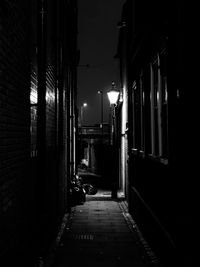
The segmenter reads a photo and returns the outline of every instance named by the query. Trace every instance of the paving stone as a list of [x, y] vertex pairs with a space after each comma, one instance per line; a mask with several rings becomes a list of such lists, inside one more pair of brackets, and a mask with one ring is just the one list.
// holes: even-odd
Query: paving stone
[[52, 262], [51, 267], [74, 267], [79, 266], [96, 267], [100, 266], [107, 267], [130, 267], [153, 267], [152, 263], [145, 250], [138, 242], [136, 235], [130, 227], [124, 217], [123, 211], [118, 201], [91, 198], [82, 205], [76, 206], [73, 210], [69, 224], [63, 234], [59, 245], [54, 254], [54, 259]]

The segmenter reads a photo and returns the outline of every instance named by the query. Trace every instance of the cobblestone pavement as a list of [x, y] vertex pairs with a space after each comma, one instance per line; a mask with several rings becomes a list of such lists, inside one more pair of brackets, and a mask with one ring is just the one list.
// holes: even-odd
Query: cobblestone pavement
[[56, 267], [62, 267], [91, 266], [96, 267], [100, 266], [109, 267], [115, 266], [126, 267], [141, 267], [158, 266], [158, 262], [148, 247], [142, 242], [131, 218], [126, 210], [126, 206], [122, 200], [115, 201], [110, 198], [109, 192], [101, 192], [94, 196], [87, 196], [86, 202], [73, 208], [72, 211], [65, 224], [56, 249], [51, 258], [49, 266]]

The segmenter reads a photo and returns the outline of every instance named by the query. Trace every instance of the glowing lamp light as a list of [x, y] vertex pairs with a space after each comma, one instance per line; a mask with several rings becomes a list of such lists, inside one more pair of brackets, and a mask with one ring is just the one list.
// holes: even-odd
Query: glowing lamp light
[[87, 103], [83, 103], [83, 107], [87, 107]]
[[117, 90], [116, 89], [115, 83], [113, 81], [112, 83], [112, 89], [108, 92], [107, 93], [110, 104], [111, 105], [116, 105], [119, 98], [119, 96], [120, 92]]
[[116, 104], [118, 100], [119, 96], [119, 91], [115, 90], [112, 89], [111, 91], [107, 92], [108, 98], [110, 102], [111, 106], [113, 104]]

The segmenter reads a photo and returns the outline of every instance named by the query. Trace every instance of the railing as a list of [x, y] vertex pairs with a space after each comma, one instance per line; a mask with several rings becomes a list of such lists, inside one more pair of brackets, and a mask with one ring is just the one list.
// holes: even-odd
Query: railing
[[99, 126], [85, 126], [79, 127], [78, 131], [80, 135], [84, 135], [82, 136], [88, 135], [90, 136], [109, 135], [109, 125], [105, 125], [104, 127], [103, 125], [103, 131], [102, 128]]

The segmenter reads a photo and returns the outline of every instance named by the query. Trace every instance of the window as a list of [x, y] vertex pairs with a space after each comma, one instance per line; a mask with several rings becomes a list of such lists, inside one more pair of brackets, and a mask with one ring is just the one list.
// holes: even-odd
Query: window
[[168, 98], [167, 75], [167, 57], [166, 48], [156, 54], [151, 63], [146, 62], [141, 68], [140, 72], [138, 72], [132, 84], [132, 132], [132, 140], [133, 144], [132, 149], [136, 152], [143, 156], [148, 155], [157, 158], [165, 163], [165, 161], [168, 157]]
[[162, 150], [161, 157], [167, 158], [168, 156], [168, 97], [167, 78], [167, 60], [166, 51], [164, 50], [160, 55], [160, 75], [161, 83], [160, 87], [161, 87], [160, 91], [161, 95], [161, 115], [160, 113], [161, 119], [161, 137], [162, 135], [161, 144]]
[[133, 136], [132, 134], [133, 149], [136, 149], [136, 135], [135, 124], [136, 126], [135, 119], [136, 115], [135, 114], [135, 105], [136, 91], [137, 87], [136, 84], [136, 80], [135, 80], [132, 85], [132, 120], [133, 118], [132, 122], [132, 126], [133, 132], [132, 131]]
[[164, 49], [162, 52], [157, 54], [155, 60], [150, 64], [151, 86], [150, 94], [151, 116], [151, 154], [156, 157], [167, 158], [168, 152], [168, 97], [167, 82], [166, 59], [166, 52]]
[[37, 74], [36, 65], [35, 67], [32, 63], [31, 68], [31, 79], [30, 98], [30, 111], [31, 115], [30, 128], [31, 146], [31, 157], [36, 157], [37, 155], [37, 105], [38, 101], [37, 88]]
[[157, 58], [156, 58], [153, 63], [150, 64], [151, 86], [150, 92], [151, 112], [151, 154], [154, 156], [158, 155], [158, 150], [159, 148], [158, 139], [159, 134], [158, 129], [159, 131], [158, 122], [158, 113], [159, 93], [159, 82], [158, 69], [159, 67]]
[[145, 150], [145, 102], [144, 79], [144, 75], [143, 71], [141, 71], [140, 76], [140, 85], [139, 90], [140, 106], [140, 151], [144, 152]]

